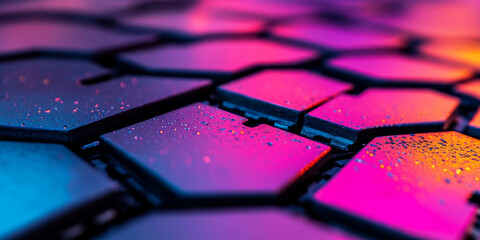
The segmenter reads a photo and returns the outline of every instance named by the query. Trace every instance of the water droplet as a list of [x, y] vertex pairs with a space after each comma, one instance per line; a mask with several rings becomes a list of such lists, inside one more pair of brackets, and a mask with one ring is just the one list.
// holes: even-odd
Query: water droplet
[[354, 160], [357, 162], [360, 163], [367, 163], [361, 159], [358, 158]]

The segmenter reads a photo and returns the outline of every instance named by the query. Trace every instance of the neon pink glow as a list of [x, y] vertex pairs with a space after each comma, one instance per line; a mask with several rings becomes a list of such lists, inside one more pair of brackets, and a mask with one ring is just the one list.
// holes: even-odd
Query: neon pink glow
[[315, 200], [323, 204], [361, 217], [421, 238], [432, 239], [461, 239], [465, 231], [471, 224], [476, 211], [475, 207], [466, 203], [471, 192], [480, 188], [480, 164], [478, 160], [480, 141], [456, 132], [443, 132], [387, 137], [380, 137], [375, 139], [360, 152], [328, 183], [314, 195]]

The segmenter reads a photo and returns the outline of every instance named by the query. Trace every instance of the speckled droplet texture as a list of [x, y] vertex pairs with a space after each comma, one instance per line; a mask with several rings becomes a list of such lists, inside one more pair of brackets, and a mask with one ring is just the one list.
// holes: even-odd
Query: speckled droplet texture
[[450, 116], [460, 104], [460, 100], [456, 98], [436, 91], [423, 89], [411, 89], [405, 90], [372, 88], [362, 93], [358, 96], [348, 95], [342, 95], [319, 107], [308, 114], [312, 117], [318, 118], [331, 123], [340, 125], [357, 130], [362, 130], [370, 128], [374, 128], [405, 125], [410, 124], [438, 124], [442, 125]]
[[[90, 63], [78, 60], [61, 60], [45, 58], [40, 58], [0, 64], [0, 86], [7, 91], [0, 93], [0, 128], [4, 135], [14, 134], [21, 131], [33, 133], [42, 132], [34, 138], [66, 140], [76, 136], [71, 136], [70, 131], [101, 121], [108, 119], [109, 124], [114, 124], [115, 119], [119, 114], [134, 110], [138, 110], [148, 104], [157, 103], [183, 93], [207, 86], [210, 82], [206, 80], [197, 81], [181, 79], [167, 78], [126, 76], [95, 84], [86, 85], [79, 82], [83, 79], [108, 73], [106, 70]], [[101, 125], [99, 130], [107, 126]]]
[[371, 88], [358, 95], [349, 95], [345, 94], [338, 96], [308, 113], [305, 118], [302, 134], [310, 136], [323, 136], [329, 139], [340, 140], [344, 139], [346, 145], [354, 143], [367, 142], [377, 136], [391, 134], [401, 134], [427, 130], [432, 131], [441, 131], [443, 127], [450, 119], [454, 112], [460, 104], [460, 99], [429, 89], [403, 89], [381, 88]]
[[454, 132], [443, 132], [382, 137], [376, 138], [357, 154], [335, 177], [314, 195], [315, 202], [344, 211], [415, 236], [420, 238], [439, 239], [460, 239], [474, 218], [476, 208], [468, 203], [469, 194], [480, 187], [480, 155], [479, 140]]
[[274, 195], [285, 188], [288, 184], [303, 174], [314, 164], [330, 151], [330, 147], [313, 141], [266, 125], [262, 125], [251, 128], [242, 124], [246, 119], [213, 107], [197, 103], [123, 129], [102, 136], [103, 142], [122, 154], [126, 159], [127, 163], [142, 167], [154, 175], [159, 182], [172, 187], [177, 194], [206, 196], [228, 194], [232, 195], [252, 194], [256, 193]]

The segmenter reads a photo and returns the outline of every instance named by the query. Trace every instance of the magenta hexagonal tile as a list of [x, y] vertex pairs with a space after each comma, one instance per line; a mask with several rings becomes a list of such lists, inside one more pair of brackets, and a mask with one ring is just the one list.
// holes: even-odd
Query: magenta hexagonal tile
[[276, 126], [287, 129], [296, 124], [302, 114], [323, 103], [335, 96], [341, 93], [352, 89], [352, 85], [317, 74], [303, 70], [267, 70], [259, 73], [242, 78], [232, 82], [221, 85], [217, 90], [217, 98], [223, 101], [223, 105], [226, 107], [246, 112], [246, 114], [255, 118], [263, 118], [275, 122]]
[[[150, 214], [128, 223], [122, 228], [115, 229], [98, 238], [99, 239], [126, 239], [139, 238], [147, 240], [152, 240], [160, 238], [167, 240], [172, 239], [181, 240], [185, 240], [194, 238], [199, 239], [225, 239], [236, 240], [249, 239], [253, 240], [272, 239], [291, 239], [300, 238], [305, 240], [322, 239], [329, 240], [356, 239], [360, 238], [341, 230], [322, 223], [312, 221], [302, 216], [284, 210], [272, 208], [260, 208], [256, 209], [248, 208], [240, 210], [207, 210], [192, 212], [181, 212], [159, 213]], [[178, 226], [188, 229], [188, 231], [179, 231]]]
[[368, 141], [377, 136], [382, 135], [429, 131], [441, 131], [444, 125], [449, 122], [452, 114], [459, 105], [460, 99], [432, 90], [424, 89], [393, 89], [371, 88], [357, 96], [349, 95], [341, 95], [315, 109], [306, 115], [302, 134], [312, 137], [318, 136], [330, 139], [334, 145], [345, 148], [353, 144]]
[[167, 45], [155, 48], [123, 54], [122, 61], [148, 72], [195, 76], [214, 76], [228, 78], [247, 70], [257, 67], [277, 65], [290, 65], [305, 62], [317, 58], [318, 54], [314, 51], [290, 46], [262, 39], [221, 39], [215, 40], [202, 41], [195, 43], [179, 45]]
[[400, 34], [388, 32], [358, 24], [339, 24], [323, 20], [310, 18], [308, 19], [300, 20], [288, 22], [275, 26], [271, 31], [273, 35], [301, 43], [308, 44], [309, 46], [332, 50], [341, 51], [368, 50], [391, 49], [399, 49], [406, 46], [406, 38]]
[[[334, 218], [346, 224], [353, 224], [352, 219], [357, 219], [356, 224], [363, 228], [373, 227], [384, 235], [380, 238], [390, 238], [395, 232], [421, 239], [462, 239], [473, 222], [478, 208], [468, 203], [472, 191], [479, 189], [480, 183], [478, 173], [479, 169], [480, 141], [476, 139], [454, 132], [442, 132], [381, 137], [375, 139], [356, 155], [352, 159], [343, 169], [319, 190], [314, 195], [312, 201], [318, 214], [328, 218]], [[330, 213], [327, 217], [326, 212]]]

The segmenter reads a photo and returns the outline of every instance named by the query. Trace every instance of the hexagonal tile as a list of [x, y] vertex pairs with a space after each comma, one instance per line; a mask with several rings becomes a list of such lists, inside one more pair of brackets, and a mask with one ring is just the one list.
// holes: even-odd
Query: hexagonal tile
[[[299, 237], [306, 240], [319, 238], [328, 240], [353, 239], [357, 239], [357, 237], [333, 227], [317, 222], [312, 221], [297, 214], [291, 213], [281, 209], [269, 208], [250, 209], [246, 208], [241, 210], [219, 210], [188, 212], [157, 213], [146, 215], [121, 228], [114, 229], [97, 239], [130, 239], [134, 238], [149, 239], [157, 239], [161, 236], [162, 239], [171, 239], [184, 240], [193, 238], [204, 239], [228, 239], [233, 240], [250, 239], [254, 240], [267, 239], [294, 239]], [[188, 231], [179, 231], [178, 226], [188, 229]]]
[[154, 42], [154, 37], [143, 34], [137, 34], [125, 33], [92, 25], [57, 21], [37, 20], [29, 20], [25, 21], [5, 22], [0, 25], [0, 35], [3, 36], [0, 40], [0, 57], [7, 57], [39, 52], [45, 53], [66, 54], [72, 55], [89, 56], [103, 52], [113, 51]]
[[[120, 190], [118, 184], [108, 178], [88, 165], [84, 160], [77, 156], [67, 148], [61, 145], [55, 144], [0, 141], [0, 193], [3, 203], [0, 208], [3, 217], [0, 221], [0, 238], [5, 239], [29, 239], [41, 237], [47, 239], [52, 239], [58, 237], [57, 232], [83, 221], [89, 220], [102, 212], [115, 207], [114, 202]], [[58, 230], [48, 232], [48, 228]]]
[[440, 131], [446, 123], [450, 121], [450, 117], [459, 105], [460, 99], [433, 90], [421, 89], [406, 89], [408, 90], [372, 88], [362, 92], [359, 96], [341, 95], [315, 109], [306, 115], [302, 134], [312, 137], [318, 136], [330, 139], [332, 144], [344, 149], [353, 144], [368, 141], [377, 136], [383, 135], [429, 131]]
[[239, 110], [245, 112], [249, 116], [255, 118], [264, 118], [275, 123], [275, 126], [283, 129], [287, 129], [298, 123], [301, 115], [315, 107], [325, 102], [334, 96], [346, 91], [352, 89], [352, 85], [317, 74], [302, 70], [266, 70], [259, 73], [248, 76], [229, 83], [223, 84], [217, 88], [217, 98], [222, 100], [222, 105], [228, 108]]
[[443, 88], [448, 88], [455, 84], [474, 77], [474, 71], [467, 67], [456, 66], [424, 59], [398, 54], [363, 54], [361, 55], [346, 55], [335, 58], [329, 61], [326, 66], [329, 71], [337, 76], [349, 79], [364, 84], [375, 84], [375, 85], [428, 87]]
[[167, 45], [160, 47], [127, 53], [122, 55], [123, 62], [147, 72], [171, 74], [182, 76], [189, 76], [212, 77], [230, 78], [245, 71], [258, 67], [277, 65], [290, 65], [305, 62], [316, 58], [319, 55], [313, 51], [294, 47], [262, 39], [225, 39], [221, 40], [216, 40], [202, 41], [195, 43], [179, 45]]
[[197, 103], [102, 136], [101, 140], [106, 149], [119, 159], [122, 164], [133, 171], [136, 176], [153, 189], [171, 205], [181, 205], [187, 203], [192, 205], [217, 204], [238, 204], [254, 201], [258, 203], [277, 201], [279, 196], [294, 190], [292, 183], [300, 184], [311, 175], [310, 167], [321, 166], [323, 157], [329, 152], [330, 147], [263, 124], [253, 128], [242, 125], [246, 119], [213, 107]]
[[352, 159], [343, 169], [319, 190], [313, 196], [312, 203], [317, 214], [327, 218], [335, 219], [349, 225], [355, 223], [359, 227], [365, 229], [375, 229], [380, 238], [386, 238], [406, 236], [421, 239], [462, 239], [475, 219], [477, 208], [467, 202], [473, 190], [479, 190], [480, 184], [478, 173], [479, 169], [480, 141], [476, 139], [454, 132], [442, 132], [381, 137], [375, 139], [356, 155]]
[[186, 94], [194, 94], [189, 97], [195, 97], [209, 86], [209, 80], [190, 80], [170, 78], [144, 77], [127, 76], [94, 84], [85, 85], [80, 82], [81, 78], [96, 77], [109, 73], [102, 68], [84, 61], [46, 58], [15, 61], [0, 64], [0, 84], [5, 91], [0, 95], [0, 136], [7, 137], [48, 140], [53, 141], [72, 141], [109, 131], [128, 123], [132, 123], [161, 110], [192, 99], [186, 99], [180, 98]]

